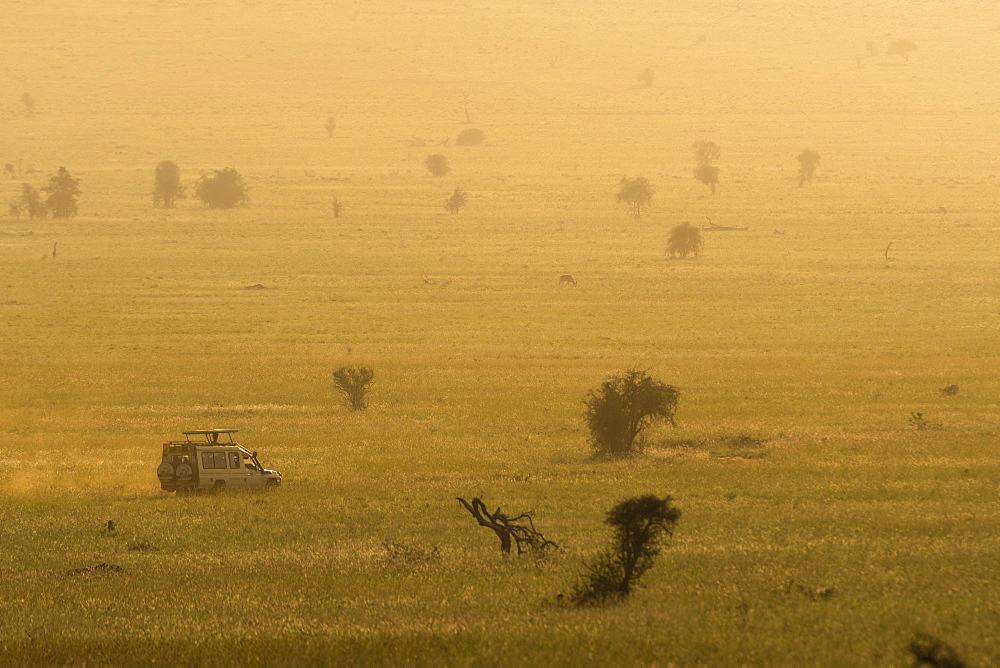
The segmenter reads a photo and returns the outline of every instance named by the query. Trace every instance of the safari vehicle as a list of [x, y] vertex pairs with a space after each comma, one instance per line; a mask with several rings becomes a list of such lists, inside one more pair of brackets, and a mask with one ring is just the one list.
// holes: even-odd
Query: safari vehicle
[[281, 483], [281, 474], [277, 471], [265, 469], [257, 459], [257, 453], [248, 451], [232, 439], [237, 429], [209, 429], [203, 430], [184, 431], [185, 440], [171, 441], [163, 444], [162, 462], [156, 470], [162, 489], [166, 491], [175, 491], [181, 494], [199, 491], [217, 493], [227, 489], [268, 489], [278, 487]]

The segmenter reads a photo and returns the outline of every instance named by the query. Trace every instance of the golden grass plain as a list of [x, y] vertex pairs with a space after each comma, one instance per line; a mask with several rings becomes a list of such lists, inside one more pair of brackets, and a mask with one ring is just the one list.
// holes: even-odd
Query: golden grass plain
[[[132, 1], [122, 3], [5, 0], [0, 12], [0, 162], [16, 165], [19, 178], [0, 180], [1, 215], [26, 181], [40, 188], [60, 165], [82, 180], [79, 216], [66, 220], [0, 216], [0, 575], [0, 647], [4, 661], [30, 664], [229, 663], [903, 665], [916, 630], [945, 638], [972, 666], [997, 663], [998, 414], [1000, 313], [997, 126], [1000, 18], [985, 3], [888, 0], [848, 7], [832, 2], [599, 3]], [[621, 497], [648, 492], [673, 494], [683, 512], [676, 536], [637, 594], [621, 606], [573, 611], [556, 600], [606, 538], [602, 514]], [[286, 475], [277, 494], [173, 499], [157, 489], [158, 445], [186, 428], [239, 427], [242, 441]], [[654, 429], [643, 457], [611, 463], [592, 459], [582, 419], [582, 398], [608, 374], [636, 365], [682, 389], [678, 430]], [[501, 559], [492, 536], [472, 524], [453, 497], [479, 495], [510, 510], [535, 510], [538, 527], [566, 548], [546, 561]], [[172, 210], [151, 207], [152, 167], [175, 160], [189, 185], [205, 170], [235, 166], [251, 185], [249, 207], [213, 212], [189, 197]], [[344, 364], [367, 364], [378, 374], [369, 412], [351, 415], [334, 395], [330, 372]], [[706, 220], [750, 230], [707, 233], [700, 257], [670, 261], [663, 252], [673, 225]], [[652, 208], [638, 221], [613, 201], [621, 176], [646, 175], [656, 190]], [[691, 143], [701, 138], [722, 146], [717, 194], [693, 180]], [[798, 188], [795, 155], [808, 146], [823, 156], [814, 183]], [[453, 146], [465, 124], [462, 91], [483, 146]], [[433, 179], [422, 162], [437, 151], [447, 155], [453, 172]], [[442, 206], [457, 184], [469, 191], [469, 205], [455, 216]], [[103, 562], [122, 566], [121, 574], [71, 576], [69, 571]], [[899, 36], [921, 46], [906, 59], [881, 54]], [[766, 441], [751, 453], [730, 445], [744, 433]], [[399, 556], [387, 542], [423, 548], [425, 559]], [[652, 87], [639, 88], [635, 78], [647, 66], [656, 72]]]

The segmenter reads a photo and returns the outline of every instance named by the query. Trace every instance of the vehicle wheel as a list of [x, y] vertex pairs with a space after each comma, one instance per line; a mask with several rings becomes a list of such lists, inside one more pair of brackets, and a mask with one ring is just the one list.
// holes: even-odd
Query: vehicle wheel
[[184, 483], [188, 482], [192, 479], [194, 471], [190, 464], [182, 462], [183, 463], [178, 464], [174, 472], [178, 482]]
[[210, 490], [210, 494], [217, 494], [223, 491], [225, 487], [225, 481], [218, 480], [214, 482], [214, 484]]
[[175, 476], [174, 468], [169, 462], [162, 462], [157, 469], [157, 477], [163, 482], [170, 482]]

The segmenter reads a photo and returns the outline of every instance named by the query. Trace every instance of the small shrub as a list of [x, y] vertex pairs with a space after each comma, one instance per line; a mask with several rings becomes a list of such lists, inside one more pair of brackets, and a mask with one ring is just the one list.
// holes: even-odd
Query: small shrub
[[241, 175], [233, 168], [228, 168], [221, 170], [214, 170], [209, 174], [203, 174], [196, 185], [195, 196], [204, 202], [211, 208], [219, 208], [228, 209], [249, 202], [248, 189]]
[[816, 168], [820, 160], [820, 156], [817, 152], [810, 149], [805, 149], [796, 157], [800, 164], [799, 173], [799, 184], [801, 188], [805, 182], [812, 182]]
[[466, 204], [467, 200], [467, 196], [464, 190], [459, 186], [458, 186], [446, 202], [444, 207], [453, 214], [457, 214]]
[[438, 154], [434, 154], [427, 157], [425, 161], [425, 166], [432, 176], [437, 177], [442, 177], [448, 174], [451, 170], [447, 159], [444, 155]]
[[895, 39], [889, 46], [886, 53], [887, 56], [893, 56], [897, 55], [907, 59], [910, 53], [919, 49], [918, 45], [908, 39]]
[[697, 167], [694, 171], [694, 176], [697, 180], [710, 188], [711, 193], [715, 193], [719, 178], [719, 168], [711, 165], [704, 165]]
[[344, 395], [346, 405], [353, 410], [365, 410], [367, 406], [366, 400], [370, 387], [374, 380], [374, 373], [370, 368], [347, 366], [336, 370], [333, 374], [335, 388]]
[[647, 88], [652, 86], [655, 74], [651, 68], [645, 68], [638, 74], [638, 83], [640, 87]]
[[671, 257], [678, 256], [684, 260], [689, 254], [698, 255], [703, 247], [703, 242], [700, 230], [686, 221], [673, 228], [671, 235], [668, 241], [667, 251]]
[[943, 641], [926, 633], [918, 632], [906, 648], [914, 657], [914, 666], [928, 666], [932, 668], [965, 668], [966, 664], [960, 657], [955, 649]]
[[458, 135], [456, 141], [456, 146], [477, 146], [482, 144], [484, 140], [484, 134], [482, 130], [474, 128], [469, 128], [461, 131]]
[[418, 544], [413, 545], [385, 540], [382, 544], [385, 560], [388, 564], [406, 569], [423, 566], [440, 561], [440, 552], [439, 547], [435, 546], [428, 548]]
[[151, 543], [145, 541], [133, 540], [126, 545], [126, 549], [129, 551], [142, 552], [146, 552], [157, 551], [159, 548]]
[[645, 371], [631, 369], [608, 378], [597, 391], [591, 391], [585, 401], [585, 419], [591, 434], [591, 443], [597, 454], [604, 456], [617, 457], [629, 455], [641, 449], [641, 432], [655, 419], [662, 419], [675, 426], [674, 416], [678, 404], [680, 393], [676, 388], [651, 378]]
[[605, 523], [612, 527], [614, 533], [611, 546], [593, 562], [588, 565], [585, 574], [569, 594], [569, 600], [578, 605], [597, 604], [626, 598], [632, 591], [644, 573], [651, 568], [664, 540], [673, 535], [673, 529], [681, 514], [679, 509], [671, 505], [673, 499], [669, 495], [662, 498], [653, 495], [646, 495], [625, 500], [611, 509], [608, 513]]

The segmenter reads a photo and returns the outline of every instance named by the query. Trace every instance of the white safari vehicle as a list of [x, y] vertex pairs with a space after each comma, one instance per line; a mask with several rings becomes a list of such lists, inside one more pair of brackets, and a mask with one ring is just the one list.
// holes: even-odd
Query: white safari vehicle
[[254, 489], [277, 488], [281, 483], [281, 474], [277, 471], [265, 469], [258, 461], [256, 452], [248, 451], [233, 440], [234, 428], [184, 431], [185, 440], [171, 441], [163, 444], [162, 461], [156, 471], [163, 490], [184, 493], [199, 491], [219, 492], [228, 489]]

